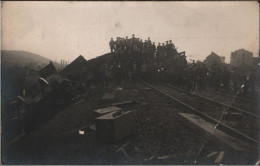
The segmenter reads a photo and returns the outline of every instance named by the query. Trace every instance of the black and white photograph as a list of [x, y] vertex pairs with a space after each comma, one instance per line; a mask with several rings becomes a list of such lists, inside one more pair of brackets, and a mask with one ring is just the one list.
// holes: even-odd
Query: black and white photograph
[[260, 85], [259, 36], [259, 2], [254, 1], [54, 1], [1, 1], [1, 164], [6, 165], [260, 165]]

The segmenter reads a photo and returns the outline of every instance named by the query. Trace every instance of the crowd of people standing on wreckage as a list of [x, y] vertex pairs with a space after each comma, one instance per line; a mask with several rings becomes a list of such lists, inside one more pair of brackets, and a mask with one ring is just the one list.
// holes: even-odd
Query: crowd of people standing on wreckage
[[172, 56], [176, 55], [177, 51], [174, 44], [173, 45], [172, 40], [166, 41], [166, 43], [160, 43], [156, 46], [155, 42], [151, 41], [150, 37], [149, 36], [147, 40], [143, 40], [139, 38], [136, 38], [134, 34], [133, 33], [132, 38], [128, 38], [128, 35], [124, 38], [117, 37], [115, 41], [112, 37], [109, 43], [110, 49], [112, 54], [114, 52], [118, 54], [130, 55], [130, 56], [134, 54], [136, 55], [138, 54], [142, 56], [143, 60], [143, 61], [147, 61], [151, 59], [155, 59], [157, 62], [161, 62], [171, 56]]
[[113, 60], [107, 64], [106, 63], [105, 69], [107, 77], [111, 78], [111, 74], [114, 75], [113, 80], [117, 80], [116, 83], [117, 85], [123, 79], [129, 80], [135, 82], [139, 78], [143, 78], [148, 77], [149, 73], [154, 72], [152, 73], [162, 72], [169, 60], [177, 62], [178, 60], [183, 62], [178, 64], [187, 64], [185, 53], [178, 53], [177, 50], [171, 40], [167, 41], [164, 43], [156, 45], [149, 37], [145, 40], [138, 38], [133, 34], [131, 38], [127, 36], [123, 38], [117, 37], [115, 41], [112, 37], [109, 43], [110, 49], [113, 56]]
[[115, 41], [112, 37], [109, 43], [110, 49], [113, 56], [113, 60], [105, 64], [103, 69], [105, 72], [105, 84], [107, 82], [114, 81], [115, 85], [121, 85], [121, 81], [124, 80], [135, 82], [140, 79], [156, 83], [161, 82], [167, 82], [175, 84], [177, 86], [188, 90], [193, 89], [204, 89], [211, 87], [217, 90], [222, 89], [226, 91], [230, 91], [237, 92], [243, 84], [245, 93], [250, 87], [254, 92], [254, 86], [256, 81], [255, 72], [251, 71], [251, 74], [245, 73], [243, 74], [238, 72], [237, 68], [231, 69], [216, 63], [209, 67], [204, 64], [198, 64], [194, 62], [188, 65], [186, 59], [185, 52], [179, 53], [170, 39], [164, 43], [158, 43], [158, 45], [151, 41], [150, 37], [145, 40], [138, 38], [133, 34], [131, 38], [126, 37], [124, 38], [117, 37]]

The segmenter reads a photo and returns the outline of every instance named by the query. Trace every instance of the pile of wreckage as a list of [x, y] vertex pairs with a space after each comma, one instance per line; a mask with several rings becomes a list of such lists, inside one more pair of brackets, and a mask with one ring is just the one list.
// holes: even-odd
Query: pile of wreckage
[[[80, 56], [62, 70], [59, 73], [52, 62], [37, 72], [37, 75], [30, 79], [30, 84], [27, 89], [23, 89], [21, 95], [17, 96], [16, 100], [8, 104], [7, 111], [11, 113], [5, 126], [3, 131], [6, 141], [16, 137], [20, 134], [24, 134], [31, 131], [48, 120], [56, 114], [63, 108], [78, 101], [82, 98], [90, 97], [92, 87], [95, 87], [95, 68], [103, 59], [98, 58], [91, 60], [91, 63], [87, 63], [83, 56]], [[107, 142], [112, 142], [119, 141], [135, 133], [134, 117], [131, 110], [124, 109], [125, 106], [136, 104], [142, 104], [136, 101], [127, 101], [120, 103], [114, 103], [109, 107], [96, 110], [93, 111], [95, 119], [94, 129], [98, 137]], [[115, 93], [105, 93], [101, 100], [104, 101], [109, 101], [115, 97]], [[84, 130], [80, 130], [78, 134], [84, 134]], [[102, 57], [108, 59], [109, 55]]]
[[5, 127], [3, 127], [3, 132], [6, 139], [14, 138], [18, 134], [25, 133], [32, 130], [37, 126], [43, 123], [58, 112], [63, 107], [69, 104], [80, 97], [89, 95], [88, 87], [84, 83], [80, 78], [81, 77], [87, 62], [82, 56], [77, 57], [71, 64], [65, 67], [62, 71], [58, 72], [52, 62], [40, 70], [36, 72], [37, 74], [29, 82], [26, 89], [23, 89], [21, 95], [17, 96], [16, 100], [10, 102], [6, 108], [8, 114], [5, 121]]

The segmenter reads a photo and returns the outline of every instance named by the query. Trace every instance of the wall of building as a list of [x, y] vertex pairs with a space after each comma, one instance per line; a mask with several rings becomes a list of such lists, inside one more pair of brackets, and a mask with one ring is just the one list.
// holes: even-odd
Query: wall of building
[[236, 51], [231, 53], [231, 55], [230, 64], [234, 66], [253, 66], [253, 53], [243, 49], [240, 49]]

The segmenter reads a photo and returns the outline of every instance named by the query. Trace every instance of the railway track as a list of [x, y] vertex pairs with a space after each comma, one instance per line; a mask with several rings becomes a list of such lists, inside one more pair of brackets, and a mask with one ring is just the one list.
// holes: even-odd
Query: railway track
[[[223, 90], [214, 90], [211, 88], [210, 88], [206, 90], [210, 92], [211, 93], [215, 93], [213, 94], [218, 95], [229, 98], [233, 98], [236, 94], [231, 92], [226, 92], [222, 89]], [[235, 97], [242, 101], [247, 102], [252, 100], [252, 97], [250, 96], [244, 96], [238, 95]]]
[[244, 96], [234, 94], [232, 95], [227, 94], [213, 90], [209, 90], [205, 91], [194, 92], [192, 93], [198, 94], [202, 96], [211, 98], [222, 103], [225, 103], [229, 105], [232, 100], [232, 106], [242, 109], [244, 109], [256, 114], [260, 115], [260, 113], [258, 110], [257, 104], [260, 102], [259, 98], [257, 93], [246, 97]]
[[[243, 113], [246, 114], [257, 117], [258, 118], [260, 118], [260, 115], [256, 114], [259, 112], [253, 112], [249, 111], [251, 112], [245, 110], [241, 108], [236, 107], [226, 103], [220, 101], [214, 100], [208, 97], [204, 96], [188, 91], [181, 89], [169, 84], [165, 85], [167, 86], [175, 89], [178, 91], [187, 93], [197, 97], [201, 98], [210, 102], [211, 102], [221, 105], [225, 107], [227, 107], [233, 110], [235, 110]], [[234, 100], [233, 103], [236, 99], [236, 96], [231, 96], [233, 97], [228, 97]], [[232, 102], [231, 104], [233, 104]]]
[[250, 143], [254, 145], [259, 145], [259, 135], [260, 131], [259, 124], [259, 115], [235, 107], [201, 96], [192, 93], [181, 89], [179, 89], [170, 85], [162, 86], [155, 86], [148, 83], [144, 83], [156, 91], [178, 103], [190, 111], [204, 119], [212, 124], [217, 125], [218, 129], [234, 137]]

